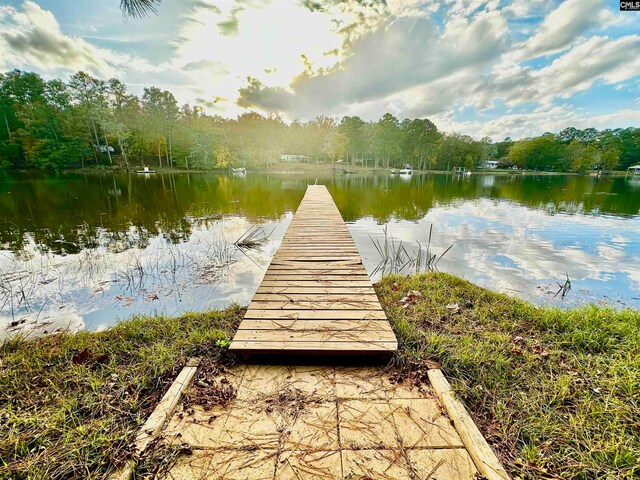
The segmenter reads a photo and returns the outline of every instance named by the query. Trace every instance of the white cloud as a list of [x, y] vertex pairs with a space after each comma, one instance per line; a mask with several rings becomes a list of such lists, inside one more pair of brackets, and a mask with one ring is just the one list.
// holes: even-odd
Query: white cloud
[[142, 58], [97, 47], [78, 36], [66, 35], [51, 11], [45, 10], [32, 0], [25, 0], [22, 10], [7, 6], [0, 6], [0, 68], [5, 69], [19, 68], [36, 69], [43, 73], [75, 72], [83, 70], [103, 78], [115, 76], [122, 77], [129, 72], [147, 73], [167, 71], [167, 64], [155, 65]]
[[[430, 116], [443, 129], [455, 128], [466, 133], [494, 132], [497, 137], [527, 135], [599, 119], [607, 126], [638, 119], [633, 111], [613, 112], [593, 118], [586, 107], [581, 111], [567, 105], [572, 96], [606, 83], [636, 99], [640, 64], [640, 36], [628, 34], [628, 17], [606, 8], [602, 0], [535, 0], [504, 5], [494, 0], [389, 0], [385, 3], [325, 1], [320, 8], [308, 8], [298, 0], [189, 0], [163, 3], [159, 16], [122, 27], [116, 6], [110, 5], [87, 21], [96, 28], [62, 27], [51, 12], [28, 0], [19, 8], [0, 6], [0, 68], [34, 69], [49, 76], [63, 76], [80, 68], [100, 77], [118, 76], [140, 94], [143, 87], [151, 84], [173, 91], [179, 101], [208, 105], [210, 111], [233, 117], [248, 107], [284, 113], [287, 119], [327, 115], [357, 114], [370, 121], [389, 111], [401, 117]], [[500, 119], [483, 118], [484, 111], [504, 102], [508, 109], [527, 109], [524, 113], [509, 113]], [[454, 112], [473, 107], [479, 115], [474, 122], [456, 122]], [[89, 35], [85, 37], [73, 36], [62, 31], [71, 28]], [[228, 102], [212, 104], [211, 98], [226, 98]], [[161, 31], [165, 35], [150, 54]], [[552, 54], [560, 56], [551, 61], [546, 59]], [[104, 23], [95, 22], [104, 13]]]
[[560, 51], [574, 44], [583, 33], [594, 27], [600, 25], [603, 0], [568, 0], [563, 2], [555, 9], [547, 14], [535, 34], [521, 46], [521, 51], [517, 54], [521, 58], [532, 58]]
[[51, 12], [43, 9], [34, 2], [27, 0], [24, 4], [22, 11], [6, 6], [0, 7], [0, 64], [4, 69], [20, 66], [31, 66], [44, 70], [50, 70], [64, 68], [71, 70], [77, 70], [84, 69], [104, 75], [114, 75], [118, 70], [113, 61], [113, 57], [110, 53], [97, 48], [78, 37], [73, 37], [63, 34], [57, 21]]
[[521, 113], [507, 113], [495, 118], [479, 121], [456, 122], [452, 112], [439, 113], [431, 118], [441, 130], [450, 131], [457, 131], [466, 133], [479, 138], [488, 136], [496, 140], [501, 140], [507, 136], [517, 139], [541, 134], [548, 131], [557, 132], [568, 126], [572, 126], [582, 129], [592, 127], [599, 129], [612, 128], [625, 128], [631, 125], [640, 125], [640, 110], [626, 109], [613, 113], [594, 115], [590, 115], [583, 111], [578, 111], [567, 105], [542, 105], [533, 110]]
[[[453, 244], [453, 248], [438, 265], [441, 270], [460, 275], [497, 291], [519, 290], [519, 296], [540, 302], [538, 285], [545, 285], [561, 279], [567, 271], [577, 291], [581, 283], [607, 279], [616, 274], [626, 274], [631, 281], [631, 291], [640, 291], [640, 285], [635, 252], [629, 246], [623, 247], [609, 246], [616, 236], [612, 232], [623, 230], [629, 235], [640, 234], [640, 223], [630, 224], [624, 219], [617, 217], [560, 214], [550, 215], [542, 209], [513, 203], [496, 208], [496, 200], [480, 198], [475, 201], [471, 201], [432, 206], [423, 218], [413, 221], [396, 219], [389, 221], [387, 234], [410, 250], [416, 249], [418, 240], [423, 246], [427, 244], [430, 225], [434, 225], [434, 234], [430, 241], [432, 251], [440, 253]], [[381, 239], [385, 230], [372, 219], [360, 219], [350, 226], [350, 230], [363, 256], [363, 261], [368, 271], [372, 272], [380, 261], [379, 256], [371, 246], [371, 237]], [[590, 229], [591, 235], [584, 237], [599, 242], [594, 252], [584, 245], [558, 245], [554, 232]], [[502, 267], [505, 258], [512, 266]], [[572, 297], [567, 301], [578, 301], [579, 297]]]
[[548, 66], [534, 73], [533, 77], [538, 81], [537, 89], [540, 97], [545, 98], [556, 96], [563, 98], [568, 98], [577, 92], [588, 89], [598, 80], [613, 84], [630, 79], [640, 74], [640, 35], [630, 35], [614, 40], [604, 37], [595, 36], [579, 45], [563, 56], [555, 60]]
[[473, 19], [457, 17], [449, 21], [443, 31], [428, 17], [405, 17], [392, 20], [386, 25], [354, 42], [344, 61], [335, 67], [321, 72], [315, 75], [303, 74], [295, 78], [287, 88], [277, 87], [266, 87], [256, 82], [241, 91], [240, 104], [284, 112], [290, 116], [305, 118], [320, 113], [341, 113], [352, 105], [386, 98], [417, 86], [440, 81], [464, 71], [482, 71], [503, 51], [506, 43], [507, 23], [498, 11], [476, 15]]

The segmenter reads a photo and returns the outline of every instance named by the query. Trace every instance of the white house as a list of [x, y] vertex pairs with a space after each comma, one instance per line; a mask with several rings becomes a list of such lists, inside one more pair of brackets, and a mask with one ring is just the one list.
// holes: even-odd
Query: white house
[[485, 163], [485, 168], [490, 169], [494, 169], [498, 167], [499, 162], [495, 160], [487, 160]]
[[281, 154], [279, 159], [283, 162], [308, 162], [310, 158], [304, 155]]
[[113, 147], [112, 146], [100, 145], [94, 145], [94, 148], [101, 153], [105, 153], [109, 152], [110, 153], [114, 153], [115, 151]]

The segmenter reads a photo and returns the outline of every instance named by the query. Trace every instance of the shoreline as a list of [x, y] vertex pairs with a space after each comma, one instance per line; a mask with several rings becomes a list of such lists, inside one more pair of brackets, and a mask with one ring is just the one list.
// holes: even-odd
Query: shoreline
[[[633, 478], [640, 440], [631, 429], [635, 415], [633, 358], [640, 340], [640, 312], [629, 309], [617, 311], [592, 305], [566, 310], [542, 307], [473, 285], [463, 279], [440, 272], [405, 276], [388, 276], [374, 286], [398, 339], [399, 349], [387, 371], [396, 381], [419, 382], [430, 368], [441, 367], [459, 397], [511, 475], [535, 476], [541, 469], [564, 478], [584, 478], [580, 475]], [[128, 319], [102, 332], [64, 333], [26, 341], [19, 338], [0, 342], [0, 417], [9, 419], [8, 428], [0, 431], [0, 452], [10, 477], [82, 474], [86, 478], [100, 478], [127, 462], [137, 431], [190, 357], [207, 358], [217, 370], [239, 361], [227, 349], [245, 309], [234, 305], [226, 309], [187, 314], [173, 318], [151, 316]], [[152, 453], [141, 462], [141, 471], [153, 471], [159, 461]], [[609, 420], [601, 418], [604, 410]], [[592, 454], [600, 450], [605, 456]]]
[[[14, 173], [52, 173], [64, 175], [68, 173], [89, 174], [104, 174], [125, 173], [141, 175], [188, 174], [234, 174], [227, 169], [201, 169], [159, 168], [148, 174], [138, 172], [135, 168], [127, 169], [116, 167], [100, 166], [85, 168], [72, 168], [56, 170], [45, 170], [36, 168], [17, 170], [0, 170], [0, 173], [7, 175]], [[262, 166], [256, 167], [247, 167], [247, 174], [255, 173], [281, 175], [329, 174], [341, 176], [347, 176], [367, 174], [377, 175], [381, 174], [396, 175], [391, 173], [390, 168], [382, 168], [351, 166], [347, 172], [338, 171], [330, 164], [291, 164], [294, 168], [284, 168], [284, 164], [277, 164], [277, 168], [271, 169]], [[505, 176], [509, 175], [538, 176], [613, 177], [633, 177], [634, 175], [624, 171], [613, 171], [599, 174], [574, 172], [498, 169], [476, 169], [471, 171], [471, 175], [496, 175]], [[434, 170], [413, 170], [413, 175], [463, 175], [463, 173], [445, 170]]]

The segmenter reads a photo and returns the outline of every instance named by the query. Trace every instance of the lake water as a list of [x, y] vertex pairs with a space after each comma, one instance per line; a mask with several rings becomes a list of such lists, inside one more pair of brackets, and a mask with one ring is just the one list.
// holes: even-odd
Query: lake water
[[[55, 175], [17, 174], [0, 178], [0, 336], [17, 332], [50, 333], [62, 328], [100, 330], [135, 314], [173, 314], [223, 307], [233, 302], [247, 304], [257, 287], [309, 183], [326, 183], [351, 231], [368, 272], [375, 280], [386, 270], [416, 271], [415, 260], [419, 247], [439, 256], [452, 245], [436, 266], [439, 270], [456, 274], [482, 286], [540, 303], [564, 306], [593, 303], [640, 308], [640, 183], [639, 179], [562, 176], [490, 175], [414, 175], [410, 178], [382, 174], [328, 176], [259, 174], [250, 172], [245, 176], [218, 174], [167, 174], [157, 175], [74, 173]], [[394, 251], [403, 250], [402, 260], [382, 266], [379, 249], [386, 242]], [[568, 275], [572, 288], [565, 298], [555, 294]], [[250, 248], [238, 248], [234, 243], [245, 235], [258, 243]]]

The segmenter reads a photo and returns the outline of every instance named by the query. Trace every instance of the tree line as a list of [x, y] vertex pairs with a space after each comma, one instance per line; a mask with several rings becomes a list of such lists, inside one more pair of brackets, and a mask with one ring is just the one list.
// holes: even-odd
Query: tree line
[[133, 168], [141, 166], [200, 169], [226, 168], [232, 165], [269, 167], [288, 154], [309, 162], [333, 162], [379, 168], [389, 168], [408, 163], [419, 169], [449, 170], [462, 167], [471, 169], [483, 166], [489, 160], [497, 160], [501, 166], [540, 170], [573, 171], [626, 168], [640, 159], [640, 128], [605, 130], [568, 128], [557, 134], [546, 133], [538, 137], [516, 141], [509, 139], [494, 143], [487, 137], [477, 140], [467, 135], [440, 132], [430, 119], [400, 119], [387, 112], [377, 121], [367, 122], [356, 116], [345, 116], [340, 121], [322, 115], [306, 122], [295, 120], [288, 124], [279, 116], [247, 112], [233, 119], [207, 114], [201, 106], [180, 105], [171, 92], [154, 87], [145, 88], [141, 97], [128, 93], [125, 85], [119, 79], [101, 80], [81, 71], [72, 75], [67, 82], [57, 79], [46, 81], [35, 73], [15, 70], [0, 75], [0, 168], [11, 169], [36, 168], [53, 169], [86, 167], [100, 165]]

